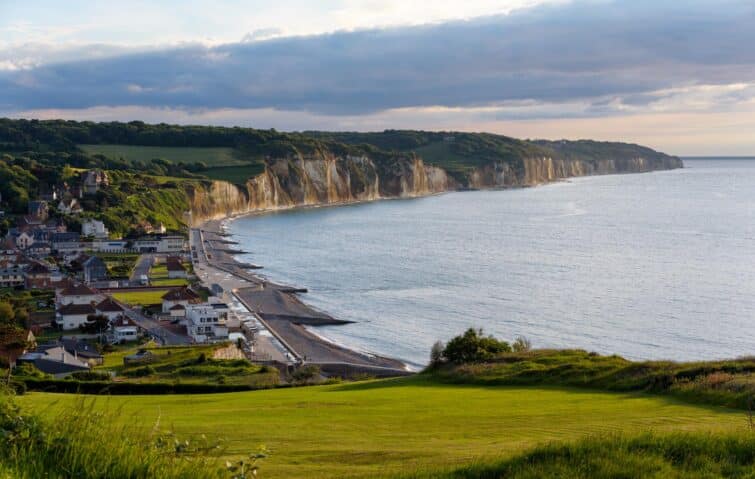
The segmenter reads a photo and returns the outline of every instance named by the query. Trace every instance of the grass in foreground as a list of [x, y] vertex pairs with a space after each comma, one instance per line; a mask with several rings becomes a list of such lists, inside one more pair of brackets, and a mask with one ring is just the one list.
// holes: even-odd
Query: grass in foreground
[[716, 478], [720, 477], [739, 478], [752, 478], [755, 474], [755, 434], [729, 435], [699, 434], [646, 434], [635, 437], [627, 437], [619, 435], [591, 437], [574, 443], [545, 445], [509, 460], [494, 463], [470, 465], [443, 473], [435, 471], [426, 474], [418, 473], [405, 476], [415, 478], [494, 479], [585, 478], [599, 479], [618, 478]]
[[[543, 442], [576, 440], [590, 434], [690, 431], [742, 432], [747, 429], [744, 412], [726, 409], [688, 405], [667, 397], [547, 388], [444, 384], [420, 377], [362, 383], [210, 395], [175, 395], [96, 398], [96, 410], [119, 410], [118, 424], [149, 427], [159, 418], [162, 425], [181, 437], [196, 438], [202, 436], [223, 439], [225, 459], [243, 457], [259, 444], [266, 444], [272, 453], [263, 466], [263, 477], [277, 478], [360, 477], [389, 476], [415, 470], [446, 470], [476, 461], [492, 461], [511, 457]], [[26, 409], [40, 412], [47, 417], [55, 417], [59, 410], [76, 404], [79, 399], [70, 395], [30, 393], [19, 399]]]

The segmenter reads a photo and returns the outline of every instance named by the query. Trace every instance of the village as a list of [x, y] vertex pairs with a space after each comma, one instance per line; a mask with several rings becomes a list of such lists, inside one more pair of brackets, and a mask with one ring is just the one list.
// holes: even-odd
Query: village
[[[0, 244], [0, 300], [12, 304], [9, 315], [14, 320], [0, 326], [0, 358], [10, 369], [24, 367], [58, 379], [91, 371], [106, 362], [106, 355], [114, 353], [125, 363], [151, 362], [156, 348], [200, 348], [225, 359], [243, 359], [284, 368], [296, 363], [288, 351], [266, 331], [262, 331], [257, 317], [237, 301], [234, 295], [217, 283], [205, 284], [195, 275], [190, 245], [183, 233], [168, 234], [162, 224], [145, 226], [143, 235], [127, 238], [113, 238], [103, 222], [93, 218], [80, 219], [80, 231], [69, 231], [65, 224], [83, 212], [78, 200], [109, 186], [107, 172], [91, 170], [82, 173], [79, 184], [65, 192], [62, 198], [55, 191], [29, 203], [27, 214], [17, 217]], [[208, 350], [206, 345], [221, 345]]]

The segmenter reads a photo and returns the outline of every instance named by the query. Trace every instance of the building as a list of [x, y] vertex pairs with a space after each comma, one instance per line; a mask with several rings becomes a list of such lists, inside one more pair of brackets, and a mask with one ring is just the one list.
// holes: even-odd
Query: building
[[87, 371], [91, 368], [87, 362], [78, 358], [72, 354], [66, 351], [62, 345], [55, 345], [48, 348], [39, 348], [35, 351], [27, 353], [18, 358], [17, 364], [29, 363], [35, 366], [39, 370], [47, 374], [50, 374], [58, 378], [64, 377], [78, 371]]
[[90, 243], [91, 249], [94, 251], [110, 253], [121, 253], [130, 251], [132, 248], [131, 242], [128, 240], [95, 240]]
[[168, 312], [171, 319], [176, 319], [185, 318], [186, 314], [186, 307], [181, 304], [176, 304], [170, 308]]
[[80, 214], [83, 210], [80, 205], [76, 198], [71, 198], [62, 200], [58, 203], [57, 210], [62, 214], [70, 215], [71, 214]]
[[96, 311], [92, 304], [81, 304], [71, 303], [60, 306], [56, 312], [56, 322], [59, 327], [64, 330], [73, 330], [78, 328], [88, 322], [88, 317], [96, 315]]
[[34, 242], [33, 235], [24, 231], [18, 234], [15, 238], [16, 245], [18, 249], [25, 250], [29, 248]]
[[180, 258], [175, 256], [169, 256], [166, 260], [166, 266], [169, 278], [173, 279], [182, 278], [187, 278], [188, 274], [186, 268], [184, 267]]
[[91, 256], [82, 263], [82, 268], [84, 280], [87, 284], [105, 279], [109, 276], [108, 275], [107, 267], [104, 261], [100, 258], [96, 256]]
[[184, 320], [187, 330], [188, 335], [197, 343], [203, 343], [228, 340], [229, 331], [226, 323], [228, 319], [229, 309], [227, 305], [222, 303], [210, 304], [206, 303], [190, 305], [186, 307], [186, 319]]
[[86, 195], [92, 195], [97, 193], [100, 189], [109, 185], [109, 180], [107, 175], [104, 171], [98, 170], [89, 170], [82, 173], [81, 190], [81, 194]]
[[46, 201], [37, 200], [39, 201], [30, 201], [28, 204], [28, 216], [32, 219], [38, 221], [46, 221], [48, 217], [48, 205]]
[[139, 328], [137, 324], [129, 318], [123, 317], [111, 322], [111, 330], [109, 336], [109, 338], [112, 343], [119, 344], [127, 342], [132, 342], [138, 340], [139, 336]]
[[26, 249], [26, 253], [31, 256], [38, 258], [43, 258], [51, 254], [51, 248], [49, 243], [41, 242], [35, 242]]
[[7, 236], [0, 244], [0, 253], [3, 255], [13, 255], [18, 252], [17, 247], [15, 241], [11, 236]]
[[89, 287], [83, 284], [75, 284], [62, 290], [57, 296], [57, 302], [61, 305], [75, 304], [80, 305], [89, 305], [99, 303], [102, 299], [101, 295]]
[[123, 316], [125, 310], [115, 301], [110, 297], [108, 297], [95, 306], [96, 314], [104, 316], [108, 318], [109, 320], [114, 321]]
[[21, 266], [17, 265], [16, 266], [0, 269], [0, 288], [12, 288], [24, 286], [24, 270]]
[[71, 338], [73, 339], [63, 339], [59, 342], [67, 352], [80, 360], [87, 362], [90, 366], [94, 366], [103, 364], [104, 358], [102, 354], [100, 354], [94, 346], [88, 342]]
[[107, 239], [109, 236], [109, 232], [102, 221], [92, 219], [82, 223], [82, 236], [92, 237], [100, 239]]
[[40, 262], [33, 262], [28, 266], [24, 272], [25, 286], [27, 289], [31, 289], [38, 285], [42, 284], [46, 285], [51, 281], [52, 275], [51, 270], [44, 264]]
[[181, 305], [185, 308], [191, 304], [197, 304], [201, 302], [201, 298], [189, 288], [184, 287], [170, 290], [162, 297], [162, 313], [169, 313], [172, 308], [177, 305]]
[[185, 248], [185, 241], [182, 236], [162, 235], [150, 236], [142, 237], [134, 241], [134, 247], [138, 252], [173, 253], [177, 253], [183, 251]]

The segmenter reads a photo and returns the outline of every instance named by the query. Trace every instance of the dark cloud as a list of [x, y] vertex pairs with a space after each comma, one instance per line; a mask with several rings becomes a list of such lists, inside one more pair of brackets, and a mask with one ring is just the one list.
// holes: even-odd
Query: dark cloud
[[541, 6], [507, 15], [425, 26], [351, 32], [231, 44], [210, 48], [195, 46], [46, 65], [29, 70], [2, 73], [0, 77], [0, 108], [8, 110], [130, 105], [182, 108], [275, 108], [333, 114], [360, 114], [392, 108], [424, 106], [476, 106], [521, 100], [560, 102], [622, 95], [627, 103], [637, 105], [654, 100], [653, 91], [695, 84], [720, 84], [755, 81], [755, 6], [749, 1], [712, 1], [615, 0], [611, 1], [581, 1], [563, 5]]

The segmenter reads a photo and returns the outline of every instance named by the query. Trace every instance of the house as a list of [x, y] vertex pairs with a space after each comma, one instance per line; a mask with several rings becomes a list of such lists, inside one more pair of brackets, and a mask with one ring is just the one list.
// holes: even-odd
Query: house
[[168, 277], [172, 279], [181, 278], [187, 278], [188, 274], [186, 269], [183, 265], [180, 258], [175, 256], [169, 256], [166, 260], [166, 265], [168, 273]]
[[90, 283], [101, 280], [106, 279], [108, 275], [107, 267], [104, 261], [100, 258], [96, 256], [91, 256], [85, 260], [82, 264], [83, 277], [85, 282]]
[[33, 262], [28, 266], [24, 272], [24, 286], [28, 289], [43, 289], [39, 286], [46, 286], [51, 282], [52, 274], [49, 268], [44, 264], [40, 262]]
[[88, 317], [96, 315], [96, 311], [92, 304], [79, 304], [71, 303], [59, 307], [56, 312], [56, 322], [59, 327], [64, 330], [73, 330], [78, 328], [88, 322]]
[[203, 343], [228, 340], [228, 332], [227, 322], [229, 313], [229, 309], [227, 305], [222, 303], [210, 304], [206, 303], [190, 305], [186, 307], [186, 317], [185, 322], [188, 334], [196, 343]]
[[48, 219], [48, 205], [46, 201], [38, 200], [36, 201], [30, 201], [28, 204], [28, 215], [31, 219], [42, 222]]
[[57, 210], [62, 214], [70, 215], [71, 214], [80, 214], [83, 210], [80, 205], [76, 198], [70, 198], [68, 199], [63, 199], [58, 203]]
[[15, 237], [16, 247], [22, 250], [25, 250], [31, 246], [34, 242], [33, 235], [25, 231], [22, 231]]
[[111, 322], [111, 329], [110, 338], [111, 342], [118, 344], [135, 341], [139, 338], [139, 327], [135, 322], [125, 316]]
[[95, 306], [96, 314], [104, 316], [113, 321], [124, 315], [125, 310], [119, 304], [110, 297], [108, 297]]
[[12, 288], [22, 286], [24, 285], [24, 269], [20, 266], [16, 265], [16, 266], [0, 269], [0, 288]]
[[102, 239], [107, 239], [109, 236], [109, 232], [102, 221], [96, 220], [89, 220], [82, 223], [82, 235]]
[[87, 362], [78, 358], [72, 354], [66, 351], [62, 345], [56, 345], [49, 348], [26, 353], [18, 358], [17, 364], [29, 363], [35, 366], [39, 370], [47, 374], [50, 374], [58, 378], [64, 377], [78, 371], [87, 371], [91, 368]]
[[190, 289], [185, 287], [170, 290], [166, 294], [162, 296], [162, 313], [169, 313], [172, 307], [179, 304], [186, 307], [190, 304], [196, 304], [201, 302], [201, 298]]
[[153, 235], [139, 238], [134, 241], [134, 249], [140, 252], [175, 253], [184, 251], [186, 242], [182, 236], [166, 235]]
[[26, 251], [27, 254], [34, 257], [41, 258], [51, 255], [51, 248], [49, 243], [39, 242], [35, 242], [28, 247]]
[[57, 302], [61, 305], [75, 304], [80, 305], [90, 305], [93, 303], [99, 303], [102, 298], [98, 293], [89, 287], [83, 284], [76, 284], [62, 290], [57, 296]]
[[36, 347], [36, 339], [34, 335], [31, 331], [18, 328], [14, 326], [6, 325], [0, 325], [0, 363], [8, 364], [11, 368], [15, 366], [17, 359], [28, 351]]
[[98, 170], [89, 170], [82, 173], [81, 189], [81, 193], [85, 195], [91, 195], [96, 194], [99, 189], [103, 187], [107, 187], [109, 184], [109, 180], [107, 175], [104, 171]]
[[16, 245], [15, 240], [11, 236], [7, 236], [0, 244], [0, 254], [5, 255], [13, 255], [17, 253]]
[[73, 338], [69, 339], [64, 338], [59, 342], [67, 352], [80, 360], [87, 362], [90, 366], [94, 366], [103, 364], [104, 358], [93, 345], [85, 341]]
[[186, 308], [184, 305], [180, 304], [176, 304], [170, 308], [168, 312], [170, 317], [171, 318], [175, 319], [176, 318], [184, 318], [186, 315]]
[[120, 253], [127, 252], [131, 250], [131, 242], [128, 240], [114, 240], [105, 239], [101, 240], [95, 240], [91, 242], [91, 249], [94, 251], [112, 253]]

